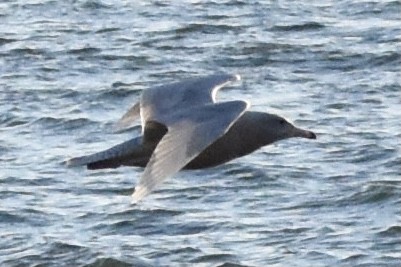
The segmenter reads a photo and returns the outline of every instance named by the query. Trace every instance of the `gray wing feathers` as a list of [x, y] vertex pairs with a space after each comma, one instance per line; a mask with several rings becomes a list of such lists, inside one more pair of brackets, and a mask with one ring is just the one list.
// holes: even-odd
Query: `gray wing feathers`
[[171, 114], [178, 110], [184, 110], [196, 106], [203, 105], [215, 102], [215, 95], [218, 90], [229, 82], [235, 81], [240, 79], [240, 76], [236, 75], [221, 74], [219, 75], [212, 75], [205, 77], [190, 79], [180, 82], [158, 87], [152, 88], [144, 91], [141, 98], [140, 105], [142, 121], [154, 120], [161, 123], [165, 123], [164, 119], [171, 116]]
[[248, 106], [248, 103], [243, 101], [232, 101], [215, 104], [206, 105], [189, 110], [184, 110], [185, 117], [169, 125], [167, 134], [162, 139], [153, 153], [137, 186], [133, 195], [134, 202], [139, 201], [167, 178], [177, 172], [203, 151], [207, 147], [224, 134], [239, 117], [241, 116]]
[[169, 114], [176, 109], [184, 109], [198, 105], [206, 104], [211, 102], [215, 102], [215, 94], [219, 89], [229, 83], [240, 79], [240, 75], [217, 74], [199, 78], [194, 78], [179, 82], [152, 88], [144, 91], [141, 96], [141, 100], [129, 109], [114, 126], [114, 131], [119, 132], [124, 130], [133, 126], [135, 121], [142, 116], [142, 123], [151, 120], [160, 121], [160, 117], [164, 116], [166, 113]]

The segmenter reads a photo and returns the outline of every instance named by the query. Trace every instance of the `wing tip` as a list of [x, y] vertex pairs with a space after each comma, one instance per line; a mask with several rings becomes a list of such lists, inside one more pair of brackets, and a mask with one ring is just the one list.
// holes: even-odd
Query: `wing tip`
[[243, 100], [243, 101], [245, 104], [245, 108], [244, 109], [246, 110], [250, 108], [251, 104], [251, 102], [247, 100]]
[[150, 193], [148, 189], [146, 187], [138, 185], [138, 186], [135, 187], [135, 190], [132, 195], [132, 199], [131, 203], [134, 204], [136, 204], [140, 202], [144, 197]]
[[235, 81], [240, 81], [241, 80], [241, 76], [238, 74], [234, 74], [233, 77]]

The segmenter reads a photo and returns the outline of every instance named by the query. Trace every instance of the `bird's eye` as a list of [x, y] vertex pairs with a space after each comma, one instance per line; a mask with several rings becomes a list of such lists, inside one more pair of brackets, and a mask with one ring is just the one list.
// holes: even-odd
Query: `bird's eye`
[[280, 121], [280, 125], [284, 125], [286, 121], [284, 119], [280, 119], [279, 123]]

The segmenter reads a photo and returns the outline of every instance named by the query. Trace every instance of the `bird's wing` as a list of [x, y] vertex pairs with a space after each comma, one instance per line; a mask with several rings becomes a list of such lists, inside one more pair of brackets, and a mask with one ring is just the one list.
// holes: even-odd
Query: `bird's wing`
[[176, 118], [167, 124], [168, 131], [157, 146], [150, 159], [138, 183], [132, 196], [134, 202], [139, 201], [167, 178], [176, 173], [216, 140], [220, 137], [224, 135], [233, 124], [244, 112], [248, 107], [248, 103], [244, 101], [232, 101], [214, 104], [210, 104], [183, 111], [175, 115]]
[[209, 104], [215, 102], [215, 95], [220, 88], [233, 81], [240, 80], [240, 75], [217, 74], [198, 78], [189, 79], [179, 82], [158, 87], [147, 89], [142, 93], [140, 103], [140, 109], [142, 125], [143, 127], [147, 121], [155, 121], [166, 124], [170, 117], [180, 111], [197, 106]]
[[176, 110], [180, 109], [184, 109], [195, 106], [215, 102], [215, 95], [219, 89], [229, 83], [240, 79], [240, 75], [219, 74], [202, 77], [189, 79], [182, 81], [148, 89], [143, 92], [141, 96], [141, 100], [129, 109], [119, 120], [114, 126], [114, 131], [119, 132], [123, 131], [133, 126], [136, 120], [140, 117], [143, 128], [147, 121], [157, 121], [164, 123], [161, 117], [165, 118], [169, 114], [175, 113]]
[[119, 120], [114, 126], [114, 131], [116, 132], [120, 132], [129, 128], [133, 126], [135, 121], [140, 118], [140, 102], [138, 102], [128, 110]]

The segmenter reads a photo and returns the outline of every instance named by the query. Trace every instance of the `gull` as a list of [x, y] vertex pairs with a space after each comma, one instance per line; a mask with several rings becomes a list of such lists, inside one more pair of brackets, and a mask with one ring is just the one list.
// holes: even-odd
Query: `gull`
[[262, 147], [287, 138], [297, 137], [316, 139], [315, 133], [297, 127], [278, 115], [263, 112], [249, 111], [250, 104], [246, 101], [240, 100], [221, 102], [216, 102], [216, 94], [218, 90], [231, 82], [240, 80], [240, 75], [220, 74], [193, 78], [178, 82], [151, 88], [143, 91], [138, 102], [129, 109], [118, 122], [116, 127], [120, 130], [128, 128], [140, 118], [142, 129], [141, 135], [104, 151], [85, 156], [73, 158], [67, 161], [67, 165], [72, 166], [86, 165], [88, 169], [116, 168], [122, 166], [132, 166], [145, 167], [132, 195], [133, 202], [137, 203], [159, 186], [164, 180], [174, 175], [182, 169], [202, 169], [216, 166], [246, 155]]

